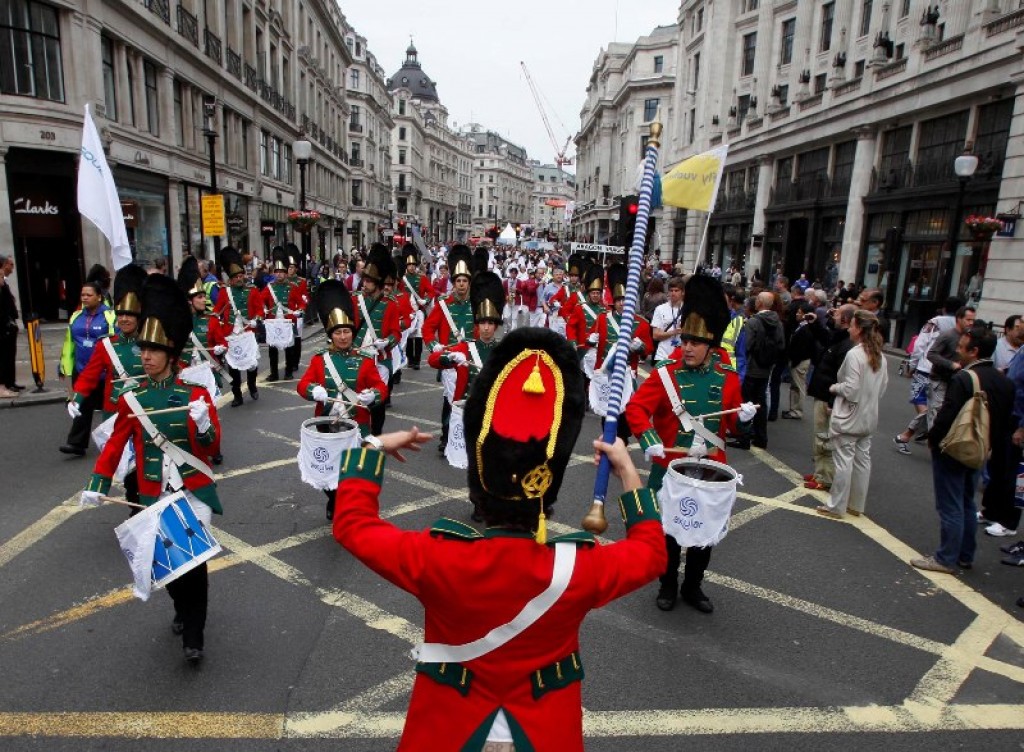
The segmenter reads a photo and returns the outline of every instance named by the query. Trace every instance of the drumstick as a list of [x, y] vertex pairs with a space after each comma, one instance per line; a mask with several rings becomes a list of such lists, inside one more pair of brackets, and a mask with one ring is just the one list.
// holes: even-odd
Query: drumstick
[[[696, 420], [703, 420], [709, 418], [722, 416], [740, 412], [743, 408], [734, 408], [734, 409], [694, 416], [692, 414], [689, 418]], [[754, 405], [755, 409], [760, 409], [761, 405]]]
[[186, 411], [190, 409], [189, 405], [186, 405], [178, 407], [172, 407], [142, 412], [144, 413], [130, 413], [131, 416], [138, 417], [145, 415], [152, 415], [159, 414], [182, 411]]
[[107, 503], [114, 503], [140, 509], [146, 509], [145, 505], [134, 503], [118, 497], [101, 496], [101, 500]]

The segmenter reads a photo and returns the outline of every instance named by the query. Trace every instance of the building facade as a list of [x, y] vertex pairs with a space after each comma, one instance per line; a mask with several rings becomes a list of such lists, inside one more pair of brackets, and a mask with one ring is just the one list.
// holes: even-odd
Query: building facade
[[[163, 0], [147, 0], [120, 4], [52, 3], [19, 0], [3, 4], [0, 31], [6, 50], [0, 72], [0, 246], [13, 249], [17, 266], [17, 292], [23, 312], [52, 320], [76, 308], [84, 271], [96, 262], [111, 266], [107, 241], [77, 214], [75, 180], [85, 104], [90, 103], [120, 195], [135, 260], [145, 266], [165, 257], [174, 269], [185, 251], [207, 258], [213, 254], [214, 240], [203, 233], [199, 198], [211, 191], [210, 137], [217, 183], [226, 203], [227, 235], [219, 240], [264, 257], [272, 244], [295, 238], [286, 222], [287, 212], [298, 205], [298, 171], [290, 148], [303, 134], [314, 146], [307, 172], [307, 205], [320, 210], [325, 219], [314, 232], [313, 251], [326, 252], [333, 225], [344, 215], [349, 174], [346, 132], [345, 73], [352, 61], [345, 39], [347, 23], [335, 4], [292, 0], [185, 0], [173, 6]], [[204, 101], [213, 106], [212, 118], [204, 117]]]
[[523, 228], [529, 223], [531, 216], [531, 198], [533, 187], [533, 174], [525, 149], [509, 141], [500, 135], [474, 123], [464, 127], [462, 133], [471, 145], [473, 162], [473, 200], [474, 208], [472, 233], [473, 237], [483, 237], [490, 228], [497, 226], [500, 230], [509, 224]]
[[565, 240], [568, 227], [565, 219], [566, 207], [576, 196], [575, 176], [566, 172], [557, 165], [543, 165], [532, 159], [530, 163], [533, 174], [533, 189], [530, 201], [530, 228], [534, 237], [558, 241]]
[[384, 70], [367, 47], [367, 39], [350, 30], [345, 39], [352, 58], [345, 90], [348, 113], [347, 123], [350, 178], [347, 215], [339, 225], [344, 228], [347, 246], [364, 248], [382, 238], [382, 231], [390, 227], [392, 196], [391, 168], [392, 156], [391, 140], [394, 123], [392, 119], [393, 99], [388, 88]]
[[[626, 245], [629, 241], [619, 237], [618, 225], [620, 197], [636, 193], [636, 176], [647, 142], [647, 124], [659, 111], [663, 123], [675, 119], [674, 101], [679, 33], [676, 26], [660, 26], [633, 44], [612, 43], [598, 54], [588, 85], [586, 101], [581, 111], [581, 127], [576, 139], [576, 163], [577, 199], [572, 231], [577, 240], [605, 244]], [[659, 249], [663, 222], [656, 221], [651, 246]]]
[[[675, 255], [689, 265], [714, 262], [769, 279], [778, 272], [793, 279], [803, 273], [828, 285], [840, 279], [883, 288], [894, 322], [893, 341], [903, 345], [946, 296], [956, 294], [979, 305], [979, 315], [999, 321], [1024, 309], [1019, 258], [1024, 241], [1013, 237], [977, 238], [963, 222], [967, 215], [1019, 214], [1024, 191], [1024, 111], [1019, 90], [1024, 73], [1019, 46], [1024, 14], [1015, 0], [962, 0], [955, 2], [840, 0], [819, 3], [684, 0], [678, 16], [678, 79], [662, 152], [665, 170], [686, 157], [728, 143], [728, 160], [714, 214], [666, 210]], [[957, 177], [954, 160], [968, 149], [979, 159], [972, 176]], [[707, 240], [697, 255], [706, 228]]]

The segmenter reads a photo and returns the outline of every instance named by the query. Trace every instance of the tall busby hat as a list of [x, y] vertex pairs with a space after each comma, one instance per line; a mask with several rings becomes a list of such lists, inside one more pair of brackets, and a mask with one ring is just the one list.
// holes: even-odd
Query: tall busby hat
[[149, 275], [140, 267], [130, 262], [117, 271], [113, 284], [113, 296], [115, 312], [119, 314], [130, 314], [139, 316], [143, 310], [140, 296], [142, 288]]
[[218, 258], [218, 262], [222, 271], [229, 279], [239, 274], [244, 274], [245, 270], [245, 266], [243, 260], [239, 251], [229, 245], [221, 250]]
[[471, 269], [472, 274], [475, 276], [481, 273], [488, 271], [488, 267], [490, 263], [490, 255], [489, 250], [485, 247], [477, 246], [473, 251]]
[[294, 266], [298, 269], [301, 269], [302, 265], [302, 254], [298, 247], [293, 243], [288, 243], [284, 246], [287, 256], [287, 266]]
[[195, 257], [189, 256], [184, 259], [177, 275], [177, 282], [179, 287], [185, 294], [188, 299], [200, 294], [205, 294], [206, 292], [200, 273], [198, 261]]
[[402, 250], [402, 253], [404, 261], [403, 268], [411, 264], [419, 265], [420, 261], [419, 251], [418, 250], [414, 243], [410, 242], [405, 244]]
[[603, 290], [604, 284], [604, 268], [599, 264], [590, 264], [584, 271], [583, 283], [585, 291], [589, 292], [593, 290]]
[[510, 332], [490, 355], [473, 384], [464, 409], [464, 426], [468, 458], [468, 484], [472, 501], [490, 524], [507, 524], [518, 520], [536, 529], [538, 542], [545, 543], [546, 510], [554, 504], [585, 413], [583, 378], [574, 349], [561, 335], [544, 328], [525, 327]]
[[275, 246], [272, 250], [271, 254], [272, 262], [272, 271], [275, 272], [280, 271], [287, 272], [288, 264], [288, 255], [285, 249], [280, 246]]
[[607, 280], [612, 296], [613, 300], [625, 297], [626, 293], [627, 277], [627, 269], [624, 263], [616, 262], [609, 266], [607, 272]]
[[386, 279], [395, 277], [394, 263], [391, 254], [386, 246], [380, 243], [375, 243], [371, 246], [363, 272], [363, 277], [370, 279], [380, 284]]
[[483, 271], [474, 276], [471, 282], [470, 291], [471, 306], [475, 322], [486, 321], [492, 321], [498, 324], [502, 323], [502, 312], [504, 304], [504, 291], [501, 279], [495, 272]]
[[462, 244], [453, 245], [448, 255], [448, 264], [452, 281], [458, 276], [464, 276], [472, 278], [473, 274], [472, 259], [472, 255], [470, 249], [466, 246]]
[[353, 304], [351, 294], [345, 285], [339, 280], [330, 279], [321, 283], [317, 290], [316, 297], [319, 317], [326, 333], [329, 337], [334, 330], [340, 327], [349, 327], [355, 332], [358, 328], [358, 321]]
[[682, 323], [680, 338], [705, 342], [715, 347], [719, 346], [723, 335], [730, 322], [730, 311], [725, 299], [722, 284], [717, 280], [707, 275], [697, 274], [690, 277], [684, 288], [684, 300], [680, 316]]
[[580, 253], [575, 253], [570, 256], [567, 262], [566, 270], [569, 276], [577, 276], [582, 277], [589, 263], [584, 255]]
[[95, 264], [90, 268], [86, 278], [87, 282], [100, 285], [101, 287], [106, 288], [110, 281], [110, 274], [106, 267], [101, 264]]
[[188, 300], [176, 282], [163, 274], [148, 275], [141, 291], [142, 313], [143, 320], [137, 340], [139, 344], [162, 349], [168, 352], [172, 357], [177, 358], [181, 353], [193, 328], [192, 316]]

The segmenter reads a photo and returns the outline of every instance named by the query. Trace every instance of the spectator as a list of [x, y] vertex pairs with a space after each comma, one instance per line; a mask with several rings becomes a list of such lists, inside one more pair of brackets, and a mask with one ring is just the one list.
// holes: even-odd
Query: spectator
[[152, 266], [148, 271], [149, 274], [162, 274], [167, 275], [168, 271], [168, 266], [166, 258], [163, 256], [158, 256], [154, 261]]
[[993, 359], [994, 365], [997, 369], [1005, 373], [1007, 372], [1011, 362], [1016, 356], [1024, 339], [1024, 319], [1019, 315], [1012, 315], [1005, 320], [1003, 334], [998, 341]]
[[790, 370], [789, 409], [780, 416], [785, 419], [801, 420], [803, 416], [803, 404], [807, 394], [807, 380], [812, 360], [816, 360], [825, 340], [826, 333], [822, 324], [818, 323], [817, 315], [812, 304], [805, 299], [794, 313], [798, 322], [795, 330], [791, 335], [787, 349], [788, 362]]
[[[787, 327], [789, 320], [789, 306], [778, 293], [773, 293], [774, 299], [773, 308], [782, 324], [782, 331], [784, 343], [782, 349], [778, 351], [777, 356], [769, 381], [769, 395], [767, 419], [771, 423], [778, 419], [781, 400], [781, 384], [788, 369], [788, 359], [785, 346], [788, 345], [790, 331]], [[793, 302], [791, 297], [789, 303]]]
[[656, 308], [667, 301], [667, 296], [664, 289], [664, 285], [659, 277], [655, 276], [650, 281], [642, 298], [641, 305], [641, 313], [645, 319], [652, 320]]
[[13, 274], [14, 264], [12, 257], [0, 255], [0, 397], [6, 398], [17, 397], [24, 387], [16, 383], [15, 372], [15, 365], [17, 342], [19, 327], [18, 321], [19, 315], [14, 297], [7, 280]]
[[727, 352], [740, 379], [741, 384], [746, 372], [746, 342], [744, 334], [745, 316], [745, 297], [730, 284], [722, 285], [730, 310], [730, 322], [725, 331], [722, 338], [722, 348]]
[[[1014, 386], [1014, 404], [1010, 425], [1015, 429], [1011, 439], [1013, 450], [1011, 454], [1011, 466], [1014, 462], [1019, 463], [1022, 459], [1022, 446], [1024, 446], [1024, 357], [1014, 358], [1010, 367], [1008, 375]], [[1009, 556], [1003, 559], [1003, 563], [1014, 566], [1024, 566], [1024, 539], [1011, 545], [1001, 547], [1002, 551]], [[1016, 510], [1018, 524], [1021, 510], [1018, 506]], [[1020, 598], [1018, 605], [1024, 606], [1024, 598]]]
[[762, 448], [767, 448], [767, 417], [765, 406], [769, 378], [780, 353], [784, 353], [784, 336], [779, 316], [773, 309], [775, 297], [772, 293], [762, 292], [757, 297], [755, 303], [756, 312], [744, 324], [744, 335], [746, 339], [746, 373], [741, 385], [742, 401], [760, 405], [752, 423], [752, 438], [741, 437], [730, 440], [729, 445], [746, 450], [752, 445]]
[[926, 356], [932, 365], [929, 382], [927, 423], [930, 432], [934, 424], [935, 417], [942, 406], [948, 383], [963, 365], [957, 361], [960, 336], [973, 326], [975, 319], [975, 310], [962, 305], [956, 312], [954, 327], [942, 333], [929, 348]]
[[365, 263], [362, 258], [356, 257], [349, 264], [350, 273], [346, 276], [344, 281], [346, 286], [350, 292], [355, 292], [360, 290], [362, 285], [362, 274]]
[[673, 277], [668, 284], [668, 298], [654, 309], [650, 317], [653, 340], [657, 343], [654, 357], [655, 361], [666, 360], [679, 345], [682, 328], [681, 316], [683, 297], [684, 282], [682, 277]]
[[781, 274], [777, 274], [773, 283], [773, 289], [781, 298], [784, 305], [788, 306], [791, 301], [792, 297], [789, 287], [789, 278]]
[[888, 341], [888, 334], [889, 326], [888, 321], [882, 309], [884, 302], [884, 295], [880, 289], [876, 288], [867, 288], [862, 290], [857, 300], [857, 304], [864, 310], [873, 314], [878, 318], [880, 327], [884, 342]]
[[451, 291], [451, 282], [448, 273], [448, 268], [446, 262], [441, 262], [438, 266], [437, 274], [432, 281], [432, 286], [435, 297], [443, 298], [448, 296]]
[[943, 404], [929, 432], [936, 507], [940, 523], [940, 544], [933, 555], [912, 559], [910, 563], [919, 569], [952, 574], [957, 566], [965, 570], [972, 567], [976, 549], [977, 513], [975, 503], [975, 491], [979, 473], [941, 451], [940, 445], [953, 425], [961, 409], [974, 392], [973, 383], [968, 371], [976, 376], [988, 402], [990, 447], [1009, 444], [1013, 430], [1011, 415], [1015, 399], [1014, 384], [994, 367], [991, 360], [996, 344], [996, 334], [979, 323], [968, 327], [960, 334], [957, 346], [959, 368], [952, 374]]
[[811, 282], [807, 278], [806, 273], [802, 273], [799, 278], [793, 283], [794, 288], [799, 288], [801, 292], [806, 293], [807, 289], [811, 286]]
[[882, 350], [883, 344], [877, 317], [860, 309], [854, 313], [849, 332], [854, 346], [848, 351], [839, 370], [837, 382], [828, 389], [836, 397], [831, 413], [829, 428], [835, 470], [829, 501], [817, 509], [818, 513], [841, 519], [847, 512], [858, 517], [864, 512], [871, 471], [870, 447], [872, 435], [877, 428], [879, 402], [887, 387], [888, 374]]

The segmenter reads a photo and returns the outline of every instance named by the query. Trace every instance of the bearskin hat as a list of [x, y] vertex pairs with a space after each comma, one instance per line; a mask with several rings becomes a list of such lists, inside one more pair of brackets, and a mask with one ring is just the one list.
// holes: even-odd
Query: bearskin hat
[[604, 268], [599, 264], [590, 264], [584, 271], [583, 284], [584, 290], [588, 292], [592, 290], [603, 290], [604, 286]]
[[218, 258], [218, 262], [222, 271], [229, 279], [239, 274], [245, 274], [245, 265], [241, 255], [238, 250], [230, 246], [227, 246], [220, 251]]
[[420, 255], [418, 250], [414, 243], [409, 242], [404, 245], [402, 249], [403, 262], [402, 269], [404, 269], [410, 264], [414, 264], [418, 266], [420, 262]]
[[684, 300], [680, 316], [682, 323], [681, 337], [706, 342], [715, 347], [719, 347], [723, 335], [730, 322], [730, 311], [725, 299], [723, 287], [719, 281], [707, 275], [696, 274], [690, 277], [684, 287]]
[[117, 314], [127, 313], [138, 316], [142, 313], [141, 292], [142, 288], [148, 276], [145, 270], [133, 263], [129, 263], [117, 271], [113, 284], [113, 291], [114, 309]]
[[589, 263], [586, 258], [582, 253], [574, 253], [569, 258], [566, 267], [567, 275], [572, 276], [577, 276], [582, 277]]
[[490, 261], [490, 257], [489, 250], [485, 247], [478, 246], [473, 250], [471, 271], [474, 276], [487, 271]]
[[492, 321], [500, 325], [502, 321], [502, 312], [505, 300], [504, 291], [501, 279], [495, 272], [484, 271], [477, 274], [472, 280], [470, 288], [470, 295], [472, 310], [475, 322], [486, 321]]
[[349, 327], [355, 332], [358, 328], [358, 318], [353, 305], [351, 294], [345, 285], [341, 281], [330, 279], [321, 283], [317, 290], [316, 297], [318, 315], [326, 333], [329, 337], [334, 329], [344, 326]]
[[177, 276], [177, 282], [179, 287], [185, 294], [190, 299], [196, 295], [205, 294], [206, 292], [200, 272], [198, 260], [192, 256], [188, 256], [183, 261]]
[[276, 246], [272, 249], [271, 254], [272, 263], [271, 270], [274, 272], [280, 271], [287, 272], [288, 264], [288, 255], [285, 249], [281, 246]]
[[616, 262], [609, 266], [607, 272], [607, 282], [612, 294], [612, 299], [614, 300], [625, 297], [627, 284], [627, 269], [624, 263]]
[[448, 255], [448, 265], [450, 272], [450, 276], [453, 281], [458, 276], [464, 276], [472, 278], [473, 274], [473, 264], [471, 251], [468, 247], [462, 244], [455, 244], [451, 249]]
[[371, 246], [363, 272], [363, 277], [374, 281], [379, 285], [386, 279], [396, 277], [394, 262], [390, 252], [386, 246], [380, 243], [375, 243]]
[[185, 295], [176, 282], [163, 274], [154, 274], [147, 276], [141, 291], [141, 308], [142, 322], [138, 339], [139, 344], [163, 349], [176, 359], [180, 355], [188, 339], [193, 327], [191, 308]]
[[287, 266], [294, 266], [301, 271], [303, 257], [299, 248], [293, 243], [285, 243], [284, 249], [287, 255]]

